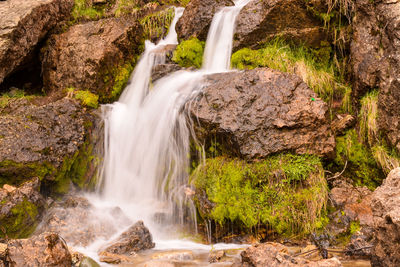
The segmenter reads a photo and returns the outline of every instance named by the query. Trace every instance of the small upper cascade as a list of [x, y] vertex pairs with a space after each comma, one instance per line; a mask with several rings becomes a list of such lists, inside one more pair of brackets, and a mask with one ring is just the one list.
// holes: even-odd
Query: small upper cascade
[[207, 72], [223, 72], [230, 69], [230, 61], [232, 50], [233, 37], [235, 26], [236, 17], [237, 17], [243, 7], [252, 0], [235, 0], [235, 6], [229, 7], [225, 7], [215, 14], [208, 34], [204, 56], [204, 62], [202, 68]]

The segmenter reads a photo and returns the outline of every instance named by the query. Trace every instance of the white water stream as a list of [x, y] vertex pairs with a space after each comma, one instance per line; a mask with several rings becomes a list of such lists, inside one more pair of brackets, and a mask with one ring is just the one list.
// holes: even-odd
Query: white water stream
[[[131, 221], [143, 220], [152, 234], [157, 249], [209, 249], [211, 247], [178, 239], [169, 232], [165, 225], [186, 223], [189, 218], [195, 219], [195, 210], [193, 204], [186, 197], [184, 193], [188, 180], [189, 158], [189, 138], [190, 132], [187, 117], [183, 110], [185, 103], [196, 95], [201, 89], [203, 75], [211, 73], [229, 71], [235, 20], [240, 11], [250, 0], [237, 0], [234, 7], [225, 7], [215, 15], [207, 38], [203, 68], [198, 71], [178, 71], [150, 84], [151, 72], [155, 65], [165, 62], [165, 46], [178, 43], [175, 28], [176, 23], [183, 12], [183, 8], [176, 8], [175, 16], [168, 35], [156, 45], [146, 40], [146, 49], [136, 67], [129, 83], [118, 102], [103, 107], [103, 114], [105, 125], [105, 153], [103, 173], [98, 195], [88, 197], [100, 213], [106, 208], [118, 206]], [[83, 251], [94, 257], [93, 253], [107, 240], [99, 240]], [[157, 223], [155, 219], [158, 215], [163, 218], [163, 224]], [[126, 229], [129, 225], [122, 224], [117, 234]], [[100, 219], [104, 214], [99, 214]]]

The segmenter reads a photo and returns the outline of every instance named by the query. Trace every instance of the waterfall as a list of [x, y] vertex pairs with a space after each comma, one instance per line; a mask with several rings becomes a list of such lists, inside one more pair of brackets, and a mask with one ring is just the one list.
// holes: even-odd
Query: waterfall
[[[175, 28], [176, 23], [183, 12], [183, 8], [176, 8], [174, 18], [167, 37], [156, 45], [146, 40], [145, 51], [135, 69], [129, 84], [125, 89], [118, 102], [103, 107], [103, 116], [105, 124], [105, 154], [100, 193], [102, 200], [121, 207], [126, 214], [133, 220], [143, 220], [157, 240], [157, 225], [154, 221], [155, 215], [160, 214], [181, 223], [185, 221], [185, 207], [189, 204], [184, 193], [188, 180], [189, 158], [189, 143], [190, 133], [184, 108], [185, 103], [191, 99], [200, 91], [204, 74], [229, 70], [235, 21], [240, 9], [251, 0], [238, 0], [235, 6], [223, 8], [214, 17], [208, 37], [205, 51], [203, 68], [198, 71], [178, 71], [157, 81], [151, 86], [150, 81], [152, 69], [155, 65], [165, 62], [165, 53], [162, 49], [167, 45], [178, 43]], [[195, 215], [194, 205], [189, 215]]]

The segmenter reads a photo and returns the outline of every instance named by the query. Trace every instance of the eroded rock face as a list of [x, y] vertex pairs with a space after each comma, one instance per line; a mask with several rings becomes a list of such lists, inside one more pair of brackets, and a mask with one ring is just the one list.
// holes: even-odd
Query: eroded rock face
[[352, 69], [354, 80], [354, 100], [359, 100], [367, 91], [378, 88], [379, 90], [378, 105], [378, 127], [391, 145], [400, 151], [400, 109], [398, 108], [400, 104], [400, 75], [398, 71], [400, 67], [400, 43], [398, 39], [400, 32], [400, 3], [386, 0], [376, 1], [361, 0], [354, 2], [356, 6], [356, 14], [353, 25], [354, 31], [351, 47]]
[[333, 258], [324, 260], [316, 261], [310, 261], [299, 257], [295, 257], [288, 255], [288, 251], [285, 246], [277, 243], [262, 243], [250, 247], [241, 253], [242, 259], [242, 266], [247, 267], [262, 267], [267, 266], [274, 267], [285, 266], [289, 267], [293, 266], [316, 267], [338, 267], [343, 266], [337, 258]]
[[38, 178], [35, 178], [24, 183], [18, 188], [8, 185], [4, 185], [0, 190], [0, 237], [7, 236], [11, 238], [19, 238], [27, 236], [33, 232], [44, 209], [45, 205], [45, 201], [39, 192], [40, 188], [40, 182]]
[[371, 207], [373, 212], [373, 216], [375, 227], [375, 246], [373, 253], [372, 266], [384, 266], [390, 267], [399, 266], [400, 262], [400, 245], [398, 241], [400, 238], [400, 181], [400, 168], [396, 168], [390, 172], [388, 176], [384, 181], [382, 185], [375, 190], [372, 196], [372, 202]]
[[327, 117], [328, 106], [321, 100], [316, 95], [299, 77], [265, 68], [247, 71], [216, 74], [207, 76], [205, 80], [206, 85], [199, 96], [187, 105], [193, 120], [197, 138], [202, 142], [206, 142], [217, 136], [218, 141], [232, 153], [250, 159], [266, 157], [270, 154], [286, 151], [290, 151], [300, 154], [308, 153], [324, 156], [331, 156], [334, 151], [335, 143]]
[[[243, 8], [237, 18], [237, 25], [234, 37], [233, 51], [245, 47], [255, 47], [259, 44], [278, 36], [301, 43], [305, 43], [315, 47], [319, 47], [322, 41], [327, 40], [327, 35], [320, 20], [314, 17], [312, 13], [308, 10], [305, 2], [301, 0], [266, 0], [262, 1], [252, 1]], [[322, 1], [313, 1], [317, 3]]]
[[59, 235], [52, 233], [44, 233], [38, 236], [34, 236], [28, 239], [22, 239], [10, 240], [7, 245], [8, 249], [8, 256], [6, 262], [5, 261], [6, 266], [55, 266], [70, 267], [72, 263], [71, 255], [66, 244]]
[[103, 252], [120, 255], [132, 255], [139, 251], [154, 248], [155, 245], [152, 240], [152, 236], [148, 229], [144, 225], [142, 221], [139, 221], [136, 223], [127, 230], [120, 235], [116, 240], [112, 241], [110, 245], [101, 251], [100, 254], [104, 254]]
[[58, 35], [54, 35], [48, 40], [49, 46], [44, 50], [43, 57], [42, 67], [44, 87], [47, 92], [55, 92], [60, 93], [64, 90], [71, 87], [82, 90], [89, 90], [99, 95], [102, 102], [110, 101], [118, 97], [121, 85], [118, 84], [122, 78], [117, 76], [122, 72], [125, 76], [129, 77], [129, 70], [133, 68], [125, 64], [132, 64], [136, 56], [140, 54], [143, 48], [142, 41], [142, 29], [137, 20], [132, 17], [123, 17], [119, 18], [111, 18], [75, 25], [69, 28], [67, 32]]
[[[98, 121], [99, 117], [82, 108], [78, 101], [72, 99], [66, 98], [60, 100], [49, 104], [37, 105], [31, 103], [25, 98], [10, 101], [7, 107], [3, 109], [0, 118], [0, 159], [0, 184], [7, 183], [18, 184], [29, 178], [38, 177], [52, 183], [58, 183], [64, 178], [68, 172], [73, 171], [74, 160], [78, 157], [78, 152], [84, 144], [86, 136]], [[78, 177], [71, 173], [66, 179], [76, 180], [75, 182], [80, 183]], [[86, 153], [91, 149], [87, 147], [84, 152]], [[64, 184], [67, 186], [67, 180]], [[83, 168], [82, 164], [79, 168]]]
[[218, 11], [223, 7], [228, 6], [232, 6], [235, 4], [230, 0], [221, 0], [217, 1], [213, 0], [191, 0], [185, 9], [184, 13], [177, 23], [176, 28], [177, 33], [179, 38], [185, 40], [191, 37], [196, 37], [201, 40], [205, 41], [207, 37], [208, 31], [212, 21], [214, 14]]
[[68, 18], [74, 4], [74, 0], [8, 0], [6, 1], [0, 1], [0, 84], [5, 77], [21, 66], [34, 50], [36, 46], [57, 23]]

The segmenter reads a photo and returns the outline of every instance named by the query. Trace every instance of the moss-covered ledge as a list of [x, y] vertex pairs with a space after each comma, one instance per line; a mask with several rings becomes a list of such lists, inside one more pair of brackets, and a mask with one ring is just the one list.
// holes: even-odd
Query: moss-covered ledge
[[214, 221], [224, 228], [228, 228], [235, 224], [242, 231], [249, 233], [254, 229], [268, 228], [279, 234], [286, 236], [304, 235], [324, 226], [327, 222], [326, 216], [324, 216], [328, 193], [327, 185], [320, 159], [316, 156], [306, 155], [282, 154], [271, 156], [266, 159], [251, 163], [235, 158], [219, 157], [207, 159], [205, 163], [198, 166], [191, 176], [191, 182], [196, 189], [195, 200], [201, 219]]

